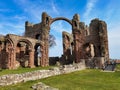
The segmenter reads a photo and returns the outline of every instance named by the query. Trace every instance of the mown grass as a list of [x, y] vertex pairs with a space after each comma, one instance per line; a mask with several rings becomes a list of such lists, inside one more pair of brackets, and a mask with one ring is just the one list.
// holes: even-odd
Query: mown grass
[[117, 70], [119, 70], [120, 72], [120, 64], [117, 64], [116, 69]]
[[23, 83], [21, 83], [14, 85], [4, 87], [0, 87], [0, 90], [33, 90], [30, 87], [34, 84], [38, 82], [42, 82], [53, 87], [58, 88], [60, 89], [58, 90], [120, 90], [120, 72], [101, 72], [100, 70], [90, 69], [86, 69], [86, 70], [75, 72], [68, 74], [60, 75], [47, 78], [39, 80], [34, 81], [30, 81]]
[[27, 68], [19, 67], [19, 68], [14, 70], [4, 69], [0, 70], [0, 77], [1, 75], [12, 74], [18, 74], [22, 73], [29, 72], [33, 71], [38, 70], [48, 69], [53, 67], [55, 66], [50, 66], [46, 67], [39, 67], [31, 68]]

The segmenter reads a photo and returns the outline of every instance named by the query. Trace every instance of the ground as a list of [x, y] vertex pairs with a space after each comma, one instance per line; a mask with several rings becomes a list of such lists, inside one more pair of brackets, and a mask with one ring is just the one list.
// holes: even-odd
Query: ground
[[75, 72], [68, 74], [60, 75], [47, 78], [35, 81], [30, 81], [23, 83], [21, 83], [14, 85], [3, 87], [0, 88], [0, 90], [32, 90], [32, 88], [30, 88], [32, 85], [38, 82], [42, 82], [53, 87], [58, 88], [61, 90], [119, 90], [120, 88], [120, 84], [119, 86], [120, 80], [120, 73], [119, 71], [113, 72], [102, 72], [101, 70], [95, 69], [85, 69], [87, 70], [83, 70], [81, 71]]

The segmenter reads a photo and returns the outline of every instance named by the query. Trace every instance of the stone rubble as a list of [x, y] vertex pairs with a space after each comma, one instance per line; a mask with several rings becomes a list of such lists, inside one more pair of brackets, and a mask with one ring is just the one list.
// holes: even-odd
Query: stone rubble
[[38, 83], [33, 85], [32, 88], [34, 90], [59, 90], [59, 89], [51, 87], [41, 82]]

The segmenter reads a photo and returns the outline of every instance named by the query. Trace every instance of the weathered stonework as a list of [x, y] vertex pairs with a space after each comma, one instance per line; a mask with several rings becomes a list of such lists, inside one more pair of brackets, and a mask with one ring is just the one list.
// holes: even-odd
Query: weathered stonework
[[38, 83], [33, 85], [32, 88], [34, 90], [59, 90], [59, 89], [51, 87], [41, 82]]
[[[19, 36], [11, 34], [9, 34], [3, 37], [0, 37], [0, 68], [3, 68], [14, 69], [20, 66], [27, 67], [44, 66], [42, 67], [50, 65], [49, 64], [49, 37], [50, 27], [52, 23], [58, 20], [63, 20], [69, 23], [72, 27], [72, 33], [70, 34], [66, 32], [63, 32], [63, 54], [60, 58], [60, 62], [65, 62], [60, 64], [69, 64], [74, 62], [77, 63], [82, 62], [83, 59], [84, 61], [85, 59], [86, 63], [90, 60], [98, 63], [100, 64], [96, 64], [94, 63], [96, 66], [97, 67], [101, 68], [102, 65], [101, 62], [105, 61], [109, 61], [108, 39], [107, 32], [107, 25], [105, 22], [98, 19], [93, 19], [90, 24], [89, 27], [84, 24], [84, 22], [80, 22], [80, 18], [78, 14], [76, 14], [74, 15], [72, 20], [66, 19], [68, 18], [60, 17], [54, 18], [50, 17], [47, 13], [43, 12], [42, 15], [42, 20], [40, 23], [36, 24], [32, 24], [27, 21], [25, 23], [25, 35], [23, 36]], [[40, 52], [38, 55], [38, 47]], [[103, 61], [101, 61], [101, 57], [102, 59]]]

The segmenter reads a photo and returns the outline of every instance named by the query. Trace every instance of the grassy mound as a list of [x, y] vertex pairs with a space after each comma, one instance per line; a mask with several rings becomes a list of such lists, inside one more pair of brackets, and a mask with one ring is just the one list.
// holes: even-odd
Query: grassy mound
[[120, 72], [101, 72], [100, 70], [90, 69], [86, 69], [86, 70], [75, 72], [68, 74], [60, 75], [56, 76], [43, 79], [34, 81], [30, 81], [23, 83], [21, 83], [14, 85], [4, 87], [0, 87], [0, 90], [33, 90], [30, 87], [34, 84], [38, 82], [42, 82], [48, 85], [53, 87], [58, 88], [61, 90], [120, 90]]

